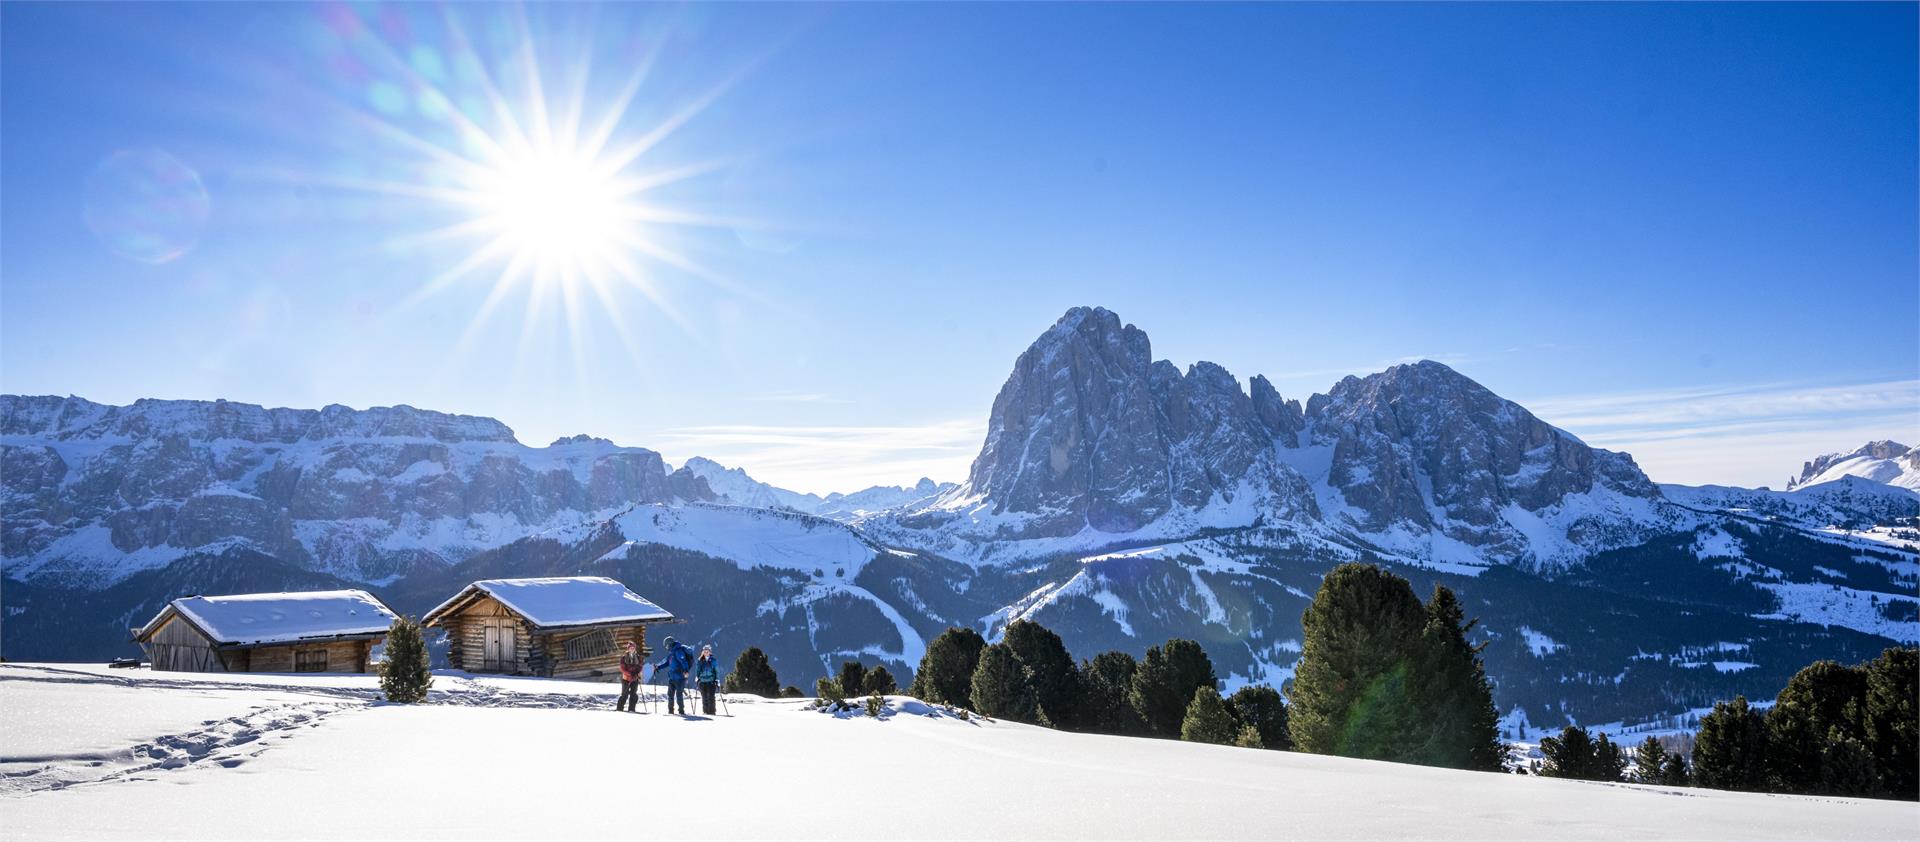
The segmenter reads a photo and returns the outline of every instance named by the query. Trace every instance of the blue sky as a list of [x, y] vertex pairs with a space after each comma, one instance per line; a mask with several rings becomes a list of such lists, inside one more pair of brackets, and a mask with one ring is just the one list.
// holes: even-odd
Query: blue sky
[[[501, 418], [531, 445], [583, 431], [683, 458], [704, 454], [802, 491], [962, 477], [1014, 356], [1071, 305], [1103, 304], [1148, 331], [1159, 357], [1269, 375], [1289, 398], [1407, 359], [1437, 358], [1597, 445], [1632, 451], [1657, 481], [1774, 484], [1812, 455], [1920, 432], [1920, 247], [1917, 243], [1915, 5], [1445, 5], [497, 6], [9, 4], [0, 9], [0, 389], [124, 403], [141, 397], [218, 398], [285, 406], [406, 404]], [[591, 155], [569, 141], [542, 145], [618, 172], [624, 241], [610, 247], [595, 220], [500, 211], [497, 173], [526, 170], [512, 138], [567, 124], [568, 103], [608, 140]]]

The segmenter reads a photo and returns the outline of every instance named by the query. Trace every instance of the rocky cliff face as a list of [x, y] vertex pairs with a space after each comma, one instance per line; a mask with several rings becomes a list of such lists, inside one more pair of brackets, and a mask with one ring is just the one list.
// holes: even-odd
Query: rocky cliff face
[[991, 409], [987, 438], [964, 486], [953, 499], [985, 500], [995, 514], [1022, 516], [1009, 534], [1026, 537], [1070, 535], [1086, 529], [1117, 534], [1137, 530], [1179, 508], [1199, 508], [1249, 494], [1277, 493], [1309, 508], [1312, 499], [1298, 493], [1298, 478], [1266, 457], [1275, 438], [1298, 433], [1299, 404], [1285, 402], [1261, 379], [1252, 399], [1226, 370], [1209, 362], [1196, 363], [1183, 373], [1168, 361], [1153, 362], [1147, 334], [1103, 308], [1074, 308], [1021, 355]]
[[320, 410], [271, 409], [221, 401], [140, 401], [128, 407], [105, 406], [77, 398], [0, 396], [0, 472], [4, 472], [6, 521], [0, 544], [10, 576], [111, 581], [195, 552], [239, 544], [303, 567], [362, 582], [391, 578], [418, 564], [443, 564], [561, 523], [643, 501], [712, 499], [704, 481], [686, 472], [669, 474], [657, 453], [578, 435], [539, 449], [523, 446], [496, 420], [396, 407], [358, 411], [336, 405]]
[[1248, 526], [1260, 521], [1290, 520], [1331, 528], [1379, 549], [1453, 561], [1563, 563], [1568, 556], [1630, 539], [1657, 517], [1633, 504], [1657, 502], [1661, 494], [1627, 455], [1594, 449], [1442, 364], [1428, 361], [1344, 380], [1306, 405], [1283, 399], [1266, 378], [1254, 376], [1246, 387], [1216, 363], [1197, 362], [1182, 372], [1169, 361], [1153, 362], [1147, 335], [1103, 308], [1072, 309], [1022, 354], [992, 407], [987, 437], [965, 486], [929, 509], [992, 513], [993, 518], [922, 518], [908, 522], [1007, 540], [1134, 533], [1168, 517], [1211, 526]]

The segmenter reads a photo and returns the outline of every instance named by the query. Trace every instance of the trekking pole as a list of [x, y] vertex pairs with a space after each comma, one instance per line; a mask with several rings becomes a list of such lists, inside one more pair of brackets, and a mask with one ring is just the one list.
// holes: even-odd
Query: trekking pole
[[[724, 691], [724, 682], [716, 682], [715, 694], [719, 701], [721, 709], [727, 717], [731, 718], [730, 706], [727, 701]], [[722, 650], [716, 638], [713, 644], [713, 648], [716, 656], [716, 674], [718, 663], [717, 658]]]

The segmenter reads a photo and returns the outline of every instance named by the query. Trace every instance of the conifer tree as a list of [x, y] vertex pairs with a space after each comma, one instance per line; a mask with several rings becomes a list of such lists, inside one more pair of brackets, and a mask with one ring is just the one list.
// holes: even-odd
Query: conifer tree
[[1202, 687], [1216, 687], [1217, 679], [1210, 659], [1198, 642], [1184, 639], [1171, 639], [1161, 646], [1150, 647], [1135, 672], [1131, 697], [1132, 705], [1151, 735], [1169, 738], [1178, 738], [1186, 710], [1196, 690]]
[[897, 682], [885, 665], [879, 665], [868, 671], [865, 677], [865, 692], [871, 695], [892, 695], [898, 692]]
[[[1775, 705], [1766, 713], [1768, 762], [1773, 790], [1801, 793], [1832, 793], [1822, 783], [1831, 776], [1852, 788], [1857, 770], [1823, 770], [1823, 762], [1837, 739], [1851, 740], [1857, 748], [1864, 748], [1865, 732], [1859, 717], [1867, 692], [1867, 675], [1865, 669], [1849, 668], [1831, 660], [1820, 660], [1797, 672], [1776, 697]], [[1835, 761], [1851, 765], [1858, 760], [1849, 753], [1834, 754]]]
[[394, 621], [385, 640], [385, 659], [380, 665], [380, 682], [384, 697], [390, 702], [410, 704], [424, 701], [432, 684], [427, 651], [422, 630], [419, 624], [411, 618], [401, 617]]
[[1669, 756], [1664, 746], [1656, 737], [1648, 736], [1636, 749], [1634, 755], [1634, 782], [1646, 784], [1661, 784], [1664, 780], [1665, 770]]
[[1596, 746], [1591, 734], [1584, 728], [1572, 725], [1564, 726], [1560, 735], [1556, 737], [1546, 737], [1541, 740], [1539, 747], [1544, 759], [1538, 772], [1540, 776], [1553, 778], [1597, 780], [1599, 769], [1596, 760]]
[[981, 651], [988, 645], [978, 632], [971, 628], [950, 627], [935, 638], [929, 645], [913, 680], [909, 694], [924, 701], [966, 708], [972, 707], [971, 682]]
[[804, 698], [804, 692], [796, 686], [788, 685], [780, 688], [779, 695], [780, 698]]
[[1185, 741], [1218, 744], [1231, 744], [1237, 736], [1240, 726], [1234, 719], [1225, 702], [1213, 686], [1205, 686], [1196, 690], [1183, 718], [1180, 731], [1180, 738]]
[[1019, 620], [1009, 625], [1002, 640], [1026, 671], [1042, 724], [1061, 729], [1075, 729], [1081, 726], [1084, 694], [1079, 681], [1079, 672], [1072, 657], [1057, 634], [1040, 623], [1029, 620]]
[[1247, 685], [1236, 692], [1227, 700], [1238, 722], [1257, 731], [1261, 747], [1279, 750], [1290, 749], [1287, 721], [1287, 710], [1280, 693], [1267, 685]]
[[1492, 686], [1479, 655], [1480, 648], [1469, 643], [1465, 636], [1478, 622], [1466, 620], [1460, 602], [1450, 589], [1437, 583], [1426, 607], [1424, 635], [1427, 652], [1417, 684], [1418, 705], [1427, 714], [1422, 725], [1425, 735], [1413, 759], [1429, 765], [1485, 771], [1502, 771], [1508, 750], [1499, 735], [1498, 716], [1492, 702]]
[[866, 670], [863, 664], [856, 660], [843, 661], [836, 679], [836, 685], [840, 693], [844, 696], [854, 696], [862, 693], [866, 685]]
[[737, 658], [732, 671], [724, 678], [723, 689], [729, 693], [746, 693], [772, 698], [779, 696], [781, 688], [778, 677], [763, 651], [757, 647], [749, 647], [741, 652]]
[[815, 698], [824, 703], [837, 703], [844, 700], [845, 695], [838, 681], [832, 678], [823, 677], [816, 680], [816, 689]]
[[1083, 692], [1083, 728], [1098, 733], [1125, 735], [1135, 735], [1144, 732], [1144, 726], [1129, 700], [1137, 664], [1132, 655], [1119, 651], [1110, 651], [1099, 654], [1081, 666], [1081, 684]]
[[1425, 713], [1420, 708], [1412, 683], [1415, 666], [1425, 661], [1422, 640], [1428, 617], [1407, 581], [1373, 564], [1347, 563], [1330, 570], [1303, 616], [1303, 650], [1289, 694], [1289, 731], [1296, 751], [1411, 762], [1418, 759]]
[[1877, 794], [1879, 790], [1879, 779], [1872, 754], [1864, 744], [1854, 737], [1835, 728], [1829, 734], [1819, 759], [1820, 777], [1808, 791], [1835, 795], [1863, 797]]
[[1690, 786], [1691, 778], [1685, 755], [1679, 752], [1668, 753], [1663, 766], [1659, 782], [1664, 785], [1671, 786]]
[[1763, 717], [1749, 705], [1744, 696], [1737, 696], [1732, 702], [1717, 702], [1712, 712], [1702, 719], [1693, 749], [1692, 776], [1695, 785], [1720, 789], [1758, 791], [1763, 790], [1768, 780], [1767, 759], [1767, 728]]
[[1233, 744], [1238, 747], [1259, 749], [1266, 747], [1258, 729], [1251, 725], [1243, 725], [1236, 736]]
[[1628, 762], [1620, 746], [1610, 740], [1607, 734], [1601, 732], [1594, 741], [1593, 780], [1612, 782], [1624, 781]]
[[1862, 730], [1866, 747], [1874, 759], [1879, 790], [1892, 797], [1909, 800], [1920, 799], [1920, 711], [1915, 708], [1920, 702], [1920, 647], [1892, 647], [1864, 666], [1867, 686], [1862, 705]]
[[1008, 646], [1002, 643], [988, 646], [982, 652], [972, 678], [970, 693], [974, 709], [987, 716], [1032, 724], [1038, 722], [1038, 711], [1024, 670]]

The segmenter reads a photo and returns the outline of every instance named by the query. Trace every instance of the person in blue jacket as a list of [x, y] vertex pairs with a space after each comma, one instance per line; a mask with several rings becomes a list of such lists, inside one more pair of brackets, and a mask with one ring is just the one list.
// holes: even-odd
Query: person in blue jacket
[[686, 715], [685, 706], [686, 685], [689, 672], [693, 669], [694, 655], [688, 647], [669, 636], [664, 641], [667, 656], [655, 665], [657, 670], [665, 670], [667, 675], [667, 690], [668, 712]]
[[702, 646], [701, 651], [695, 663], [695, 679], [700, 693], [703, 713], [710, 716], [716, 714], [716, 694], [720, 679], [719, 669], [710, 644]]

